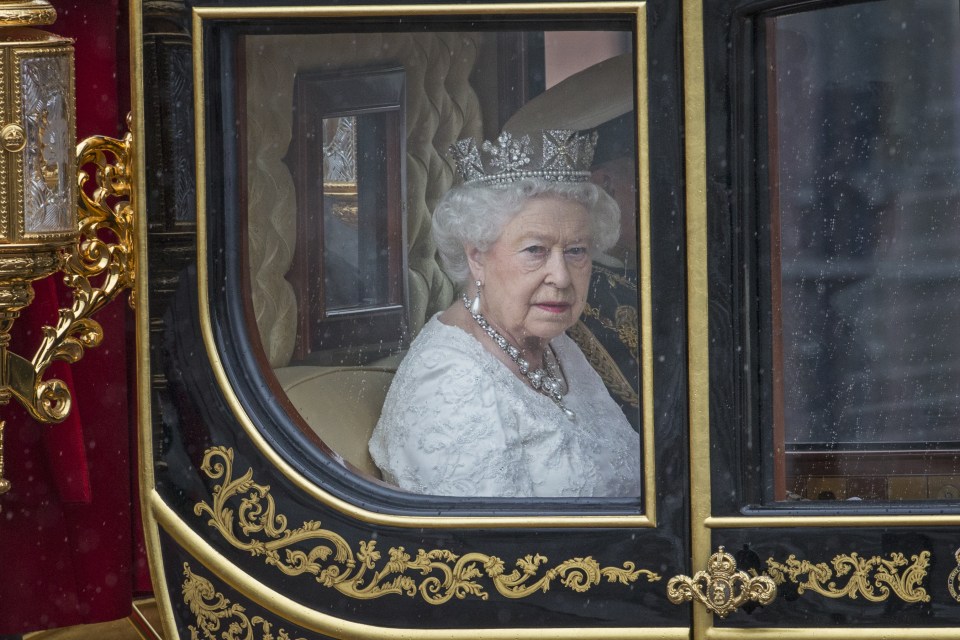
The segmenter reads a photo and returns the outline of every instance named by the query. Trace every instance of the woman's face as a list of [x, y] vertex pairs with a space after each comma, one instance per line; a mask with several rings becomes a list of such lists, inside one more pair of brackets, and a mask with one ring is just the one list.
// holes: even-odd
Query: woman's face
[[592, 238], [587, 209], [579, 203], [561, 197], [545, 196], [530, 199], [524, 207], [506, 226], [497, 241], [484, 252], [467, 246], [467, 253], [474, 279], [482, 281], [481, 313], [500, 330], [520, 346], [531, 338], [548, 340], [561, 334], [578, 320], [585, 302], [591, 271], [590, 247]]

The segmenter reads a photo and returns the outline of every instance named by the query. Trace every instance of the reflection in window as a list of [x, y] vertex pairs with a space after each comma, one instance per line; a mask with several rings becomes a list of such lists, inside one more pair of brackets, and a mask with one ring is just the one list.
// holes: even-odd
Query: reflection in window
[[888, 0], [769, 18], [766, 23], [769, 115], [774, 365], [774, 418], [778, 451], [776, 498], [841, 499], [934, 499], [954, 496], [960, 484], [960, 435], [960, 237], [960, 77], [960, 10], [954, 1]]
[[359, 228], [357, 196], [356, 129], [356, 116], [328, 118], [323, 120], [323, 167], [324, 283], [325, 307], [329, 310], [342, 310], [361, 306], [363, 299], [358, 275], [360, 270]]
[[296, 254], [289, 278], [298, 293], [298, 327], [294, 357], [298, 364], [361, 365], [399, 350], [408, 341], [407, 324], [403, 204], [403, 97], [406, 73], [399, 68], [330, 72], [302, 71], [295, 76], [293, 135], [288, 159], [297, 183]]
[[[387, 172], [387, 161], [382, 152], [386, 121], [375, 113], [359, 116], [323, 118], [323, 289], [325, 314], [329, 316], [401, 304], [402, 289], [398, 263], [402, 253], [398, 221], [386, 217], [385, 186], [380, 184]], [[364, 194], [362, 211], [358, 192], [362, 184]], [[359, 158], [363, 160], [362, 167], [358, 165], [358, 140], [360, 145]], [[391, 256], [397, 264], [391, 269]]]

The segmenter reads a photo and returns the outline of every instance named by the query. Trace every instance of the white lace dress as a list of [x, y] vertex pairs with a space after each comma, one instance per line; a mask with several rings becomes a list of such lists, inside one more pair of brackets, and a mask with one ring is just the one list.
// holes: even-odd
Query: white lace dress
[[640, 439], [574, 342], [564, 334], [550, 341], [570, 388], [563, 401], [577, 416], [571, 421], [552, 400], [529, 387], [467, 332], [443, 323], [435, 316], [426, 324], [400, 366], [387, 395], [382, 413], [368, 446], [372, 457], [387, 481], [411, 492], [452, 496], [535, 497], [592, 497], [639, 496], [641, 484]]

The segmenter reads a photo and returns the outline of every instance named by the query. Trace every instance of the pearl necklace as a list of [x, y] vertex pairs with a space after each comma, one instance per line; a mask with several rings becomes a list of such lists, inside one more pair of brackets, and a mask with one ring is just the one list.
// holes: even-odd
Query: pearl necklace
[[513, 345], [492, 326], [481, 313], [471, 311], [471, 302], [467, 296], [463, 295], [464, 306], [483, 331], [516, 363], [520, 371], [526, 378], [532, 387], [555, 402], [567, 418], [574, 421], [576, 417], [574, 412], [566, 407], [563, 401], [563, 396], [567, 391], [567, 387], [555, 357], [549, 347], [544, 350], [543, 359], [546, 369], [540, 368], [531, 371], [527, 360], [522, 357], [519, 349]]

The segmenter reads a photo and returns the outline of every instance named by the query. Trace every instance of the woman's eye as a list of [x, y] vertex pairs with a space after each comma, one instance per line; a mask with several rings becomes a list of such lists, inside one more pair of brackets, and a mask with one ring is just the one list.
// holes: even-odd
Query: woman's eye
[[579, 257], [586, 256], [589, 250], [585, 247], [571, 247], [566, 250], [566, 255], [574, 257]]
[[545, 247], [536, 245], [533, 246], [525, 247], [524, 251], [530, 254], [535, 255], [543, 255], [547, 251]]

